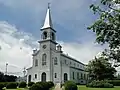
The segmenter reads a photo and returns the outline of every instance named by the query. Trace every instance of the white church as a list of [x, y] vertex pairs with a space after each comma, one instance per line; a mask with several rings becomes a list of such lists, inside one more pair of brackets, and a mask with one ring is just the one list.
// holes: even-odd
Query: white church
[[32, 67], [28, 68], [27, 71], [27, 82], [37, 82], [44, 81], [42, 82], [49, 81], [53, 81], [55, 83], [63, 83], [68, 80], [71, 80], [77, 83], [85, 84], [87, 79], [87, 73], [85, 71], [85, 67], [86, 65], [75, 59], [63, 53], [62, 48], [62, 46], [56, 42], [56, 31], [53, 27], [51, 17], [50, 9], [48, 6], [47, 12], [43, 26], [41, 29], [42, 34], [41, 35], [41, 40], [39, 42], [39, 50], [33, 50], [33, 55], [32, 53], [33, 58], [33, 62]]

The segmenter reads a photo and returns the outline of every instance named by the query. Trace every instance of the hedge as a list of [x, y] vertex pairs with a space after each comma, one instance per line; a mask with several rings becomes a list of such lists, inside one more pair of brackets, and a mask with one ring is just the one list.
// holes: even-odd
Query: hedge
[[48, 90], [54, 86], [53, 82], [49, 81], [50, 82], [38, 82], [34, 84], [30, 87], [30, 90]]
[[20, 82], [19, 84], [19, 88], [25, 88], [27, 84], [25, 83], [27, 82]]
[[4, 84], [2, 83], [0, 83], [0, 90], [2, 90], [3, 87], [4, 89]]
[[6, 88], [9, 89], [16, 89], [18, 84], [15, 82], [9, 82], [11, 83], [7, 83]]
[[54, 86], [54, 83], [51, 81], [46, 82], [48, 83], [48, 87], [51, 88]]
[[41, 85], [37, 83], [38, 84], [33, 84], [30, 88], [29, 90], [44, 90], [42, 86], [43, 85]]
[[75, 82], [71, 81], [66, 81], [64, 84], [65, 90], [77, 90], [77, 86]]
[[114, 85], [115, 86], [120, 86], [120, 80], [109, 80], [105, 81], [107, 82]]
[[113, 84], [111, 84], [105, 81], [92, 81], [92, 82], [87, 84], [86, 86], [88, 87], [97, 88], [113, 88], [114, 87]]
[[28, 87], [30, 87], [34, 84], [36, 83], [33, 82], [29, 82], [28, 85]]

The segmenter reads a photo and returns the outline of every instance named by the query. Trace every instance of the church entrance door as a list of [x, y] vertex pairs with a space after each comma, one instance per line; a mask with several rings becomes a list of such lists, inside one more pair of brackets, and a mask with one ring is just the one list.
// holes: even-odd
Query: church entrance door
[[67, 73], [64, 73], [64, 81], [65, 83], [68, 79]]
[[28, 78], [28, 82], [31, 82], [31, 75], [29, 75]]
[[44, 71], [41, 76], [41, 80], [42, 82], [46, 82], [46, 73]]

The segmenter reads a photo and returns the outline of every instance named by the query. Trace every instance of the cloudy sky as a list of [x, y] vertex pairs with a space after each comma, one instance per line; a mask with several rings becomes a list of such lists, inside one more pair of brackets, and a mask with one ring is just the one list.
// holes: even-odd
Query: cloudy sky
[[18, 73], [20, 76], [24, 67], [28, 67], [32, 65], [32, 56], [31, 56], [33, 48], [38, 48], [38, 44], [37, 41], [40, 40], [40, 33], [41, 35], [40, 29], [43, 24], [46, 12], [47, 6], [47, 5], [50, 1], [51, 5], [52, 20], [53, 22], [54, 28], [57, 32], [57, 40], [63, 47], [64, 53], [69, 53], [67, 54], [77, 59], [82, 62], [87, 64], [89, 60], [91, 60], [93, 57], [104, 49], [104, 46], [97, 45], [95, 42], [95, 34], [91, 31], [87, 30], [87, 27], [93, 23], [97, 18], [89, 8], [89, 6], [93, 3], [97, 3], [96, 0], [0, 0], [0, 52], [0, 71], [6, 72], [5, 71], [5, 63], [8, 63], [8, 72], [11, 73]]

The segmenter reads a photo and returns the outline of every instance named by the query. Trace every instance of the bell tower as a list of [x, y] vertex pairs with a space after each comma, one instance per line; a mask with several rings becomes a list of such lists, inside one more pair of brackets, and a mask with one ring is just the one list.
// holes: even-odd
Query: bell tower
[[40, 29], [42, 33], [41, 34], [41, 40], [39, 42], [41, 45], [46, 43], [50, 50], [51, 47], [52, 49], [56, 49], [56, 43], [57, 45], [56, 40], [56, 31], [54, 30], [51, 17], [50, 5], [48, 2], [48, 5], [47, 12], [45, 18], [44, 23], [41, 29]]
[[53, 71], [53, 60], [55, 56], [54, 56], [56, 49], [56, 43], [57, 45], [56, 40], [56, 32], [53, 27], [51, 16], [51, 13], [49, 3], [48, 6], [44, 22], [42, 28], [40, 29], [41, 31], [41, 40], [39, 41], [40, 47], [40, 60], [42, 61], [39, 61], [44, 63], [41, 65], [41, 70], [42, 70], [44, 71], [40, 73], [45, 73], [46, 75], [46, 79], [49, 81], [53, 81], [53, 74], [54, 76]]
[[42, 33], [41, 38], [43, 41], [46, 40], [52, 40], [54, 43], [56, 40], [56, 35], [55, 34], [56, 32], [53, 28], [52, 20], [51, 17], [51, 13], [49, 4], [48, 3], [48, 7], [45, 19], [44, 23], [41, 29]]

